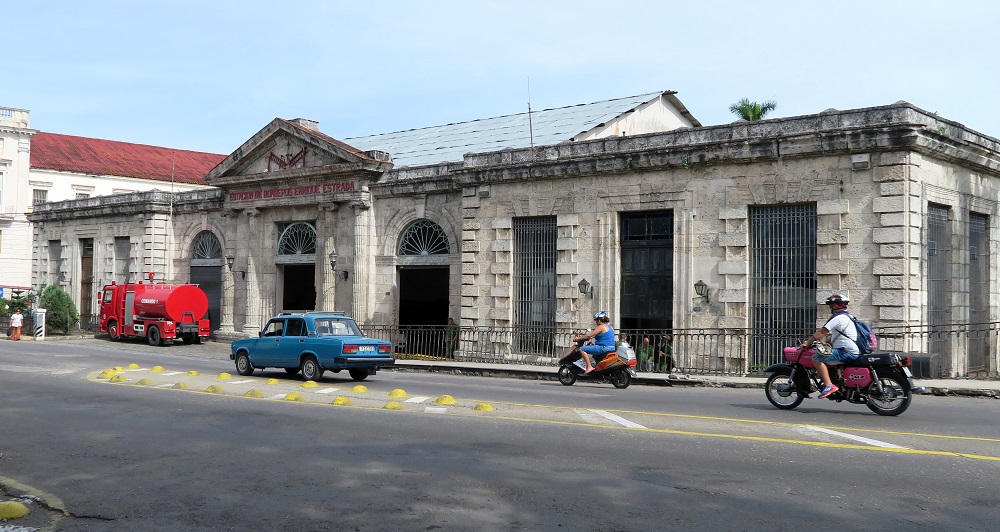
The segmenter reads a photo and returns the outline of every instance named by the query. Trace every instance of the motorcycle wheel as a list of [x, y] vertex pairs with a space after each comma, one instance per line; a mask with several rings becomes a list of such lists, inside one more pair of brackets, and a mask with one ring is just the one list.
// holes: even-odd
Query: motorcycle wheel
[[564, 365], [559, 367], [558, 374], [558, 379], [560, 383], [566, 386], [572, 386], [576, 381], [576, 376], [568, 366]]
[[773, 373], [767, 380], [765, 386], [765, 394], [770, 403], [777, 408], [782, 409], [793, 409], [803, 402], [803, 396], [796, 391], [788, 389], [794, 386], [791, 382], [788, 374]]
[[623, 369], [619, 369], [613, 373], [610, 377], [610, 379], [614, 387], [621, 389], [627, 388], [630, 385], [631, 377], [627, 370]]
[[[898, 377], [894, 375], [887, 375], [879, 378], [879, 382], [868, 387], [868, 400], [867, 405], [870, 410], [882, 416], [895, 416], [904, 412], [910, 404], [912, 397], [912, 393], [904, 388]], [[877, 384], [881, 384], [883, 392], [879, 393]]]

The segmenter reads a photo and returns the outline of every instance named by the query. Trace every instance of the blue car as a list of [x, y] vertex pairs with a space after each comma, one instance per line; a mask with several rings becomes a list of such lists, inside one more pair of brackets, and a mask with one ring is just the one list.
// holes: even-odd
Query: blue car
[[319, 381], [326, 370], [337, 372], [346, 369], [354, 380], [360, 381], [376, 373], [378, 369], [395, 364], [391, 342], [365, 337], [353, 319], [340, 312], [285, 313], [271, 318], [257, 337], [232, 341], [230, 359], [235, 361], [237, 372], [244, 376], [251, 375], [255, 369], [280, 368], [293, 375], [301, 371], [306, 379]]

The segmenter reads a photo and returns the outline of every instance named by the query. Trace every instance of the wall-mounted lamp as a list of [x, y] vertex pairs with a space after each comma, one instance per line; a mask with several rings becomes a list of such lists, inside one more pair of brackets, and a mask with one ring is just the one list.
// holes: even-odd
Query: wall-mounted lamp
[[709, 287], [704, 281], [699, 279], [699, 281], [695, 283], [694, 287], [696, 294], [702, 298], [707, 302], [708, 298]]
[[[231, 273], [233, 272], [233, 268], [235, 263], [235, 256], [226, 256], [226, 262], [228, 267]], [[246, 272], [244, 271], [239, 271], [241, 278], [245, 280]]]
[[592, 285], [584, 278], [579, 281], [578, 286], [578, 290], [579, 288], [581, 294], [587, 295], [592, 293]]
[[344, 280], [348, 280], [348, 271], [345, 270], [341, 271], [337, 271], [336, 267], [338, 255], [335, 250], [329, 253], [329, 260], [332, 271], [336, 274], [340, 273]]

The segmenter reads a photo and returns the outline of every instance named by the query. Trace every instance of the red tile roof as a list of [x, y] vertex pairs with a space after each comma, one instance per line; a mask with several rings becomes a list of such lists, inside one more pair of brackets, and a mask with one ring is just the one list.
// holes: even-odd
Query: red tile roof
[[207, 185], [204, 178], [209, 171], [225, 159], [226, 155], [172, 149], [161, 147], [43, 132], [38, 132], [31, 140], [30, 164], [32, 168], [74, 172], [95, 175], [110, 175], [164, 181], [174, 181], [179, 183]]

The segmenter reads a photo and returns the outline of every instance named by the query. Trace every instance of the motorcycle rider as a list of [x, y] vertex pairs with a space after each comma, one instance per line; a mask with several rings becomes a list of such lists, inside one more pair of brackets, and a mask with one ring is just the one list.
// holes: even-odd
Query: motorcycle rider
[[818, 398], [825, 398], [838, 391], [839, 387], [832, 382], [828, 366], [834, 366], [839, 365], [846, 361], [858, 358], [860, 353], [854, 340], [857, 336], [857, 330], [847, 311], [849, 299], [838, 294], [833, 294], [824, 302], [831, 308], [831, 316], [823, 327], [819, 328], [811, 337], [802, 342], [801, 347], [806, 349], [812, 342], [821, 340], [830, 334], [830, 343], [833, 349], [829, 355], [823, 355], [818, 352], [813, 355], [814, 364], [821, 378], [824, 386]]
[[606, 311], [601, 310], [594, 314], [594, 319], [597, 325], [585, 334], [574, 337], [573, 341], [576, 343], [584, 342], [594, 339], [594, 344], [590, 345], [584, 345], [579, 347], [586, 364], [585, 375], [594, 370], [591, 355], [602, 355], [616, 351], [615, 340], [615, 333], [613, 329], [610, 325], [610, 320]]

